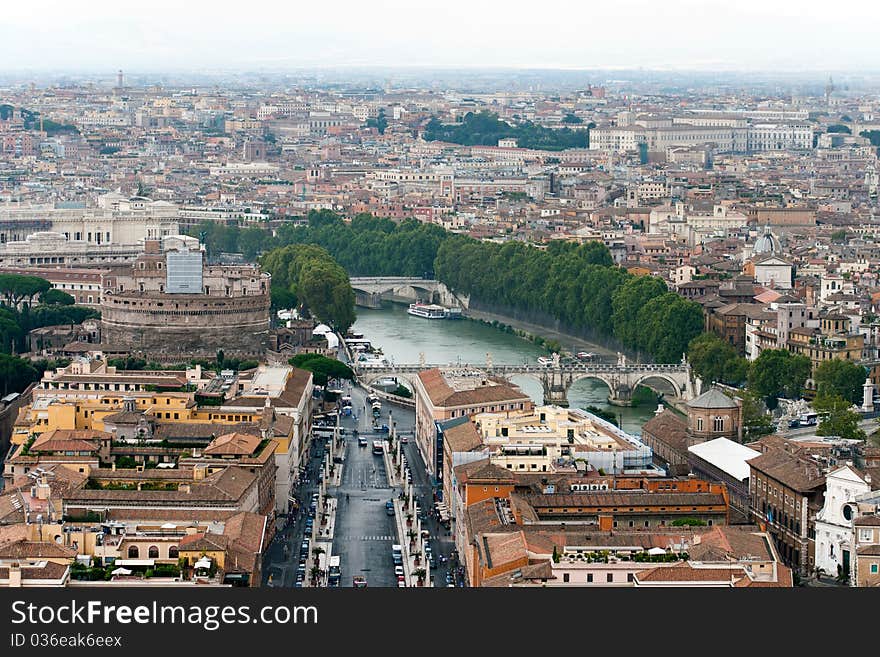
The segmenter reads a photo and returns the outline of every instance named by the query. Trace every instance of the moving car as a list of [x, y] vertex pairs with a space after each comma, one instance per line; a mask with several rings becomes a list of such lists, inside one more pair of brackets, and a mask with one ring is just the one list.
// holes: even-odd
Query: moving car
[[367, 579], [363, 576], [353, 576], [353, 588], [367, 588]]
[[366, 447], [369, 443], [368, 439], [362, 436], [359, 436], [358, 441], [358, 445], [361, 447]]
[[386, 510], [386, 514], [392, 517], [395, 513], [393, 502], [389, 500], [389, 501], [386, 502], [385, 506]]

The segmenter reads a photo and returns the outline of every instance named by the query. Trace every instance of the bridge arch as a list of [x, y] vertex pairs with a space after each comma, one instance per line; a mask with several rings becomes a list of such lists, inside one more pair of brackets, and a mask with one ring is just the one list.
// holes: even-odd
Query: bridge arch
[[657, 379], [661, 380], [670, 386], [673, 391], [676, 398], [683, 398], [686, 386], [678, 382], [674, 376], [666, 373], [658, 372], [649, 372], [636, 379], [632, 385], [633, 391], [640, 385], [651, 388], [656, 392], [660, 392], [666, 394], [668, 390], [649, 385], [648, 381], [652, 379]]

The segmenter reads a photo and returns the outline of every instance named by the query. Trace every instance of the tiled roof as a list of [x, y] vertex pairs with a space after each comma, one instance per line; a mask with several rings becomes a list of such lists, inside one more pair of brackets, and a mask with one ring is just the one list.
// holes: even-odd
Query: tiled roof
[[251, 434], [235, 432], [216, 437], [204, 450], [204, 454], [213, 456], [228, 455], [249, 456], [256, 450], [261, 441], [261, 437]]
[[668, 409], [664, 409], [662, 413], [657, 415], [644, 424], [642, 430], [643, 434], [648, 434], [659, 441], [678, 451], [685, 452], [688, 446], [687, 424], [679, 415]]
[[764, 453], [748, 461], [751, 468], [759, 471], [788, 487], [799, 492], [808, 492], [823, 486], [825, 482], [825, 478], [815, 462], [787, 452], [781, 449], [770, 448]]

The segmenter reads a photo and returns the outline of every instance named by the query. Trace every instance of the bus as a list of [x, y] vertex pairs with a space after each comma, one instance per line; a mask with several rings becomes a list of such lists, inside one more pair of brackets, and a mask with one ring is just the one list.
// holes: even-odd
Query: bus
[[372, 451], [374, 455], [382, 455], [384, 452], [384, 448], [383, 441], [379, 440], [373, 440], [373, 446]]
[[341, 559], [339, 555], [333, 555], [329, 557], [328, 566], [328, 587], [339, 587], [341, 579], [340, 563]]

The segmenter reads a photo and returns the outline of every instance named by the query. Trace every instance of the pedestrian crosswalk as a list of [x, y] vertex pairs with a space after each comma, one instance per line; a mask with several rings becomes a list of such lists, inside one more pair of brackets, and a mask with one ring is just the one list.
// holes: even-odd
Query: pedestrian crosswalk
[[337, 536], [333, 539], [336, 541], [389, 541], [396, 540], [394, 536], [390, 535], [361, 535], [357, 536]]

